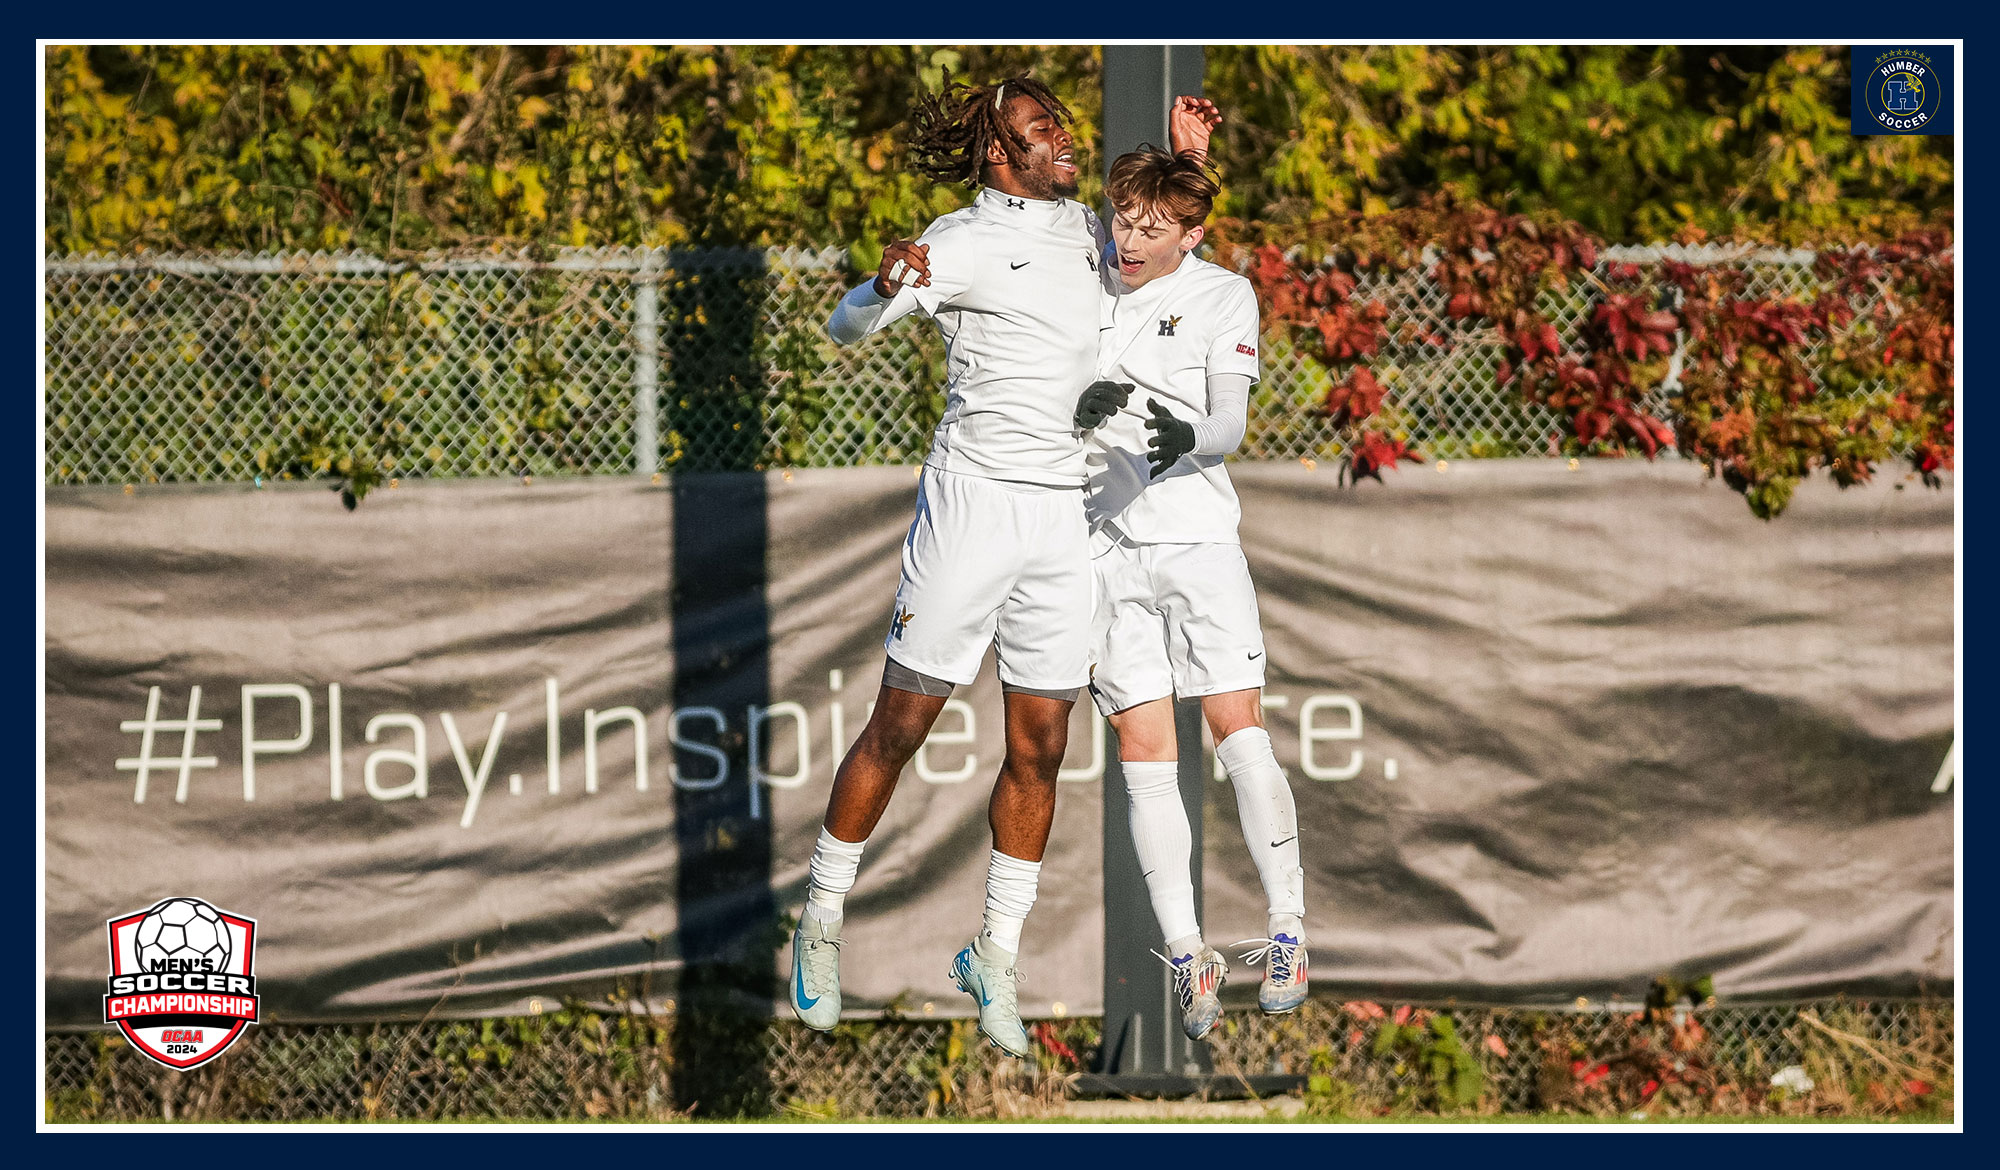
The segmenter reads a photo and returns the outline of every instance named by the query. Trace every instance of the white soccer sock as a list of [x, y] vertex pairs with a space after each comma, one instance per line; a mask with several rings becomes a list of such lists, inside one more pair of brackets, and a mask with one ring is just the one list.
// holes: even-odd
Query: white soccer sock
[[1178, 765], [1175, 761], [1121, 761], [1128, 796], [1129, 818], [1132, 838], [1162, 935], [1169, 943], [1194, 937], [1198, 950], [1200, 934], [1191, 877], [1191, 826], [1179, 792]]
[[1283, 935], [1296, 942], [1304, 942], [1303, 918], [1295, 915], [1280, 914], [1270, 916], [1267, 925], [1267, 937], [1275, 939]]
[[844, 899], [855, 883], [865, 842], [852, 843], [839, 840], [823, 827], [820, 833], [809, 866], [810, 880], [805, 910], [824, 925], [839, 921], [844, 916]]
[[1240, 822], [1269, 903], [1268, 911], [1274, 926], [1304, 919], [1304, 874], [1301, 866], [1295, 803], [1283, 770], [1276, 760], [1267, 731], [1249, 726], [1230, 735], [1217, 746], [1217, 754], [1234, 787]]
[[994, 849], [990, 856], [986, 903], [982, 934], [1012, 956], [1020, 951], [1020, 938], [1025, 920], [1035, 901], [1041, 864], [1012, 857]]

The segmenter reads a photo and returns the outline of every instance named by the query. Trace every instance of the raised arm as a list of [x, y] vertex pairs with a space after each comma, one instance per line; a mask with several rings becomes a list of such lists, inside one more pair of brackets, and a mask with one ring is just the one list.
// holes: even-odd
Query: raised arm
[[1203, 159], [1207, 158], [1209, 142], [1215, 128], [1220, 125], [1222, 118], [1218, 108], [1208, 99], [1183, 95], [1176, 98], [1169, 112], [1169, 128], [1170, 148], [1174, 153], [1191, 152]]

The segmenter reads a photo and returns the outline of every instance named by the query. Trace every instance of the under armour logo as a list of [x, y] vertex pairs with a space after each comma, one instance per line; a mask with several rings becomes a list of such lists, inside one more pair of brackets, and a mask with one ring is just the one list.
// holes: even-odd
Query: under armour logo
[[1025, 201], [1008, 198], [1006, 201], [1006, 205], [1011, 208], [1020, 209], [1025, 209]]
[[1181, 316], [1172, 316], [1159, 322], [1159, 336], [1174, 336], [1176, 327], [1181, 320]]

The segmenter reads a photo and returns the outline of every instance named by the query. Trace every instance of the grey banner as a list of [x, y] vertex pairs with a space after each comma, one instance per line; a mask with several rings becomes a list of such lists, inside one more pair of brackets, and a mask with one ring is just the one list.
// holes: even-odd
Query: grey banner
[[[403, 484], [347, 513], [323, 490], [52, 489], [47, 502], [46, 983], [51, 1024], [95, 1023], [106, 970], [104, 921], [177, 894], [259, 920], [256, 972], [267, 1021], [546, 1011], [568, 996], [673, 998], [685, 959], [681, 920], [704, 921], [704, 957], [779, 967], [775, 914], [796, 908], [835, 762], [866, 719], [916, 481], [908, 467], [772, 473], [764, 478], [766, 604], [745, 608], [692, 587], [717, 566], [673, 565], [676, 527], [757, 522], [739, 513], [675, 517], [676, 491], [641, 480]], [[1414, 470], [1354, 491], [1300, 465], [1235, 468], [1272, 664], [1267, 713], [1301, 808], [1315, 986], [1342, 995], [1553, 1003], [1638, 995], [1654, 974], [1712, 972], [1725, 996], [1943, 989], [1954, 970], [1953, 711], [1953, 497], [1886, 484], [1843, 493], [1814, 483], [1771, 525], [1682, 465], [1522, 463]], [[964, 1015], [946, 966], [979, 919], [987, 851], [986, 796], [1001, 755], [998, 690], [989, 671], [950, 706], [872, 840], [849, 911], [843, 973], [850, 1007]], [[1040, 897], [1024, 942], [1024, 1011], [1087, 1014], [1101, 1009], [1101, 725], [1078, 711]], [[1261, 934], [1263, 899], [1224, 783], [1210, 785], [1203, 893], [1211, 938]], [[748, 825], [769, 835], [768, 895], [682, 879]], [[764, 673], [741, 706], [675, 687], [675, 649], [726, 675], [739, 654]], [[674, 812], [698, 792], [732, 810], [690, 837]]]

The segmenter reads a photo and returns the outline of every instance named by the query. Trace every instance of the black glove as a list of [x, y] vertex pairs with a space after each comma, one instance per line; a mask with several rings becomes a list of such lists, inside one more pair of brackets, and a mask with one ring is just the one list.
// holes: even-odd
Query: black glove
[[1134, 385], [1100, 380], [1086, 388], [1079, 400], [1074, 417], [1075, 426], [1079, 429], [1088, 430], [1101, 424], [1126, 404]]
[[1148, 405], [1152, 417], [1145, 421], [1145, 425], [1154, 432], [1149, 444], [1148, 452], [1152, 477], [1157, 478], [1195, 448], [1196, 440], [1192, 425], [1176, 418], [1156, 400], [1149, 399]]

